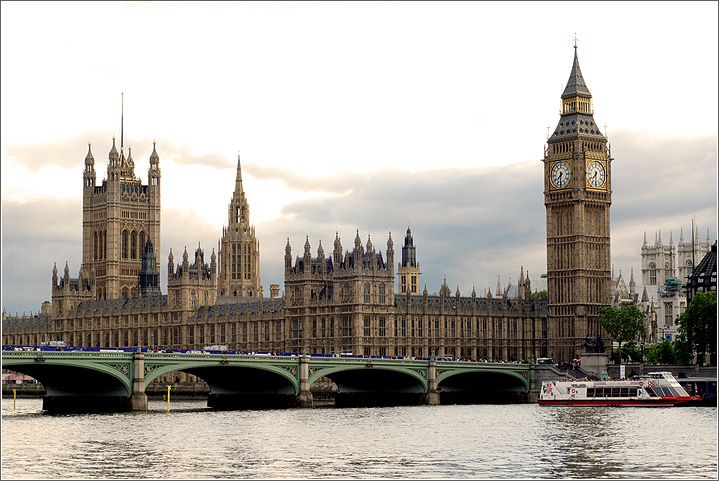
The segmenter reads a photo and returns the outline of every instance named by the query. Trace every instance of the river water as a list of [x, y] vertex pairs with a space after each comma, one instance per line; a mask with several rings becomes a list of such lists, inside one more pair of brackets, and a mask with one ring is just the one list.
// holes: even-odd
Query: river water
[[205, 401], [172, 401], [169, 413], [166, 401], [150, 400], [148, 413], [51, 415], [42, 411], [42, 399], [18, 399], [14, 408], [12, 398], [2, 398], [2, 479], [82, 478], [87, 479], [130, 478], [138, 479], [247, 478], [285, 479], [332, 478], [408, 478], [441, 479], [476, 478], [510, 479], [601, 478], [647, 479], [717, 479], [717, 407], [656, 408], [612, 407], [557, 407], [532, 404], [419, 406], [375, 408], [331, 408], [225, 411], [207, 410]]

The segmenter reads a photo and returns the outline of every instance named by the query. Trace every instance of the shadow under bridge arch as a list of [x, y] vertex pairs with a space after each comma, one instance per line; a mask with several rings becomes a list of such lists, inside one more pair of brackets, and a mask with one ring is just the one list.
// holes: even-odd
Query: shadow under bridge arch
[[451, 371], [442, 373], [437, 379], [438, 388], [441, 398], [441, 404], [498, 404], [522, 402], [526, 402], [529, 391], [529, 383], [528, 374], [504, 370], [488, 370], [478, 371]]
[[332, 380], [337, 386], [337, 391], [335, 395], [335, 407], [388, 406], [422, 404], [427, 390], [427, 380], [421, 376], [424, 372], [418, 372], [406, 369], [373, 365], [371, 366], [347, 366], [325, 369], [310, 376], [310, 384], [322, 377], [326, 377]]
[[[211, 366], [203, 365], [189, 365], [183, 366], [175, 365], [170, 368], [153, 373], [152, 379], [173, 371], [180, 371], [195, 375], [207, 383], [210, 390], [207, 402], [208, 407], [219, 409], [253, 409], [295, 407], [297, 403], [297, 394], [299, 390], [299, 383], [296, 368], [284, 368], [266, 364], [254, 365], [232, 362], [226, 365], [220, 364]], [[146, 379], [146, 383], [152, 380]]]

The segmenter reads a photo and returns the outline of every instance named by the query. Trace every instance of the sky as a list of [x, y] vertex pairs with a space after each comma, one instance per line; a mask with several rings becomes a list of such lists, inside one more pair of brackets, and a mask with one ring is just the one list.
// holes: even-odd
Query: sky
[[315, 257], [320, 240], [328, 256], [336, 234], [347, 251], [358, 234], [386, 256], [386, 241], [391, 232], [398, 263], [407, 228], [411, 228], [421, 273], [420, 287], [436, 294], [445, 280], [453, 292], [482, 294], [517, 280], [522, 269], [541, 289], [540, 276], [546, 272], [546, 235], [542, 161], [548, 133], [559, 121], [560, 96], [571, 71], [575, 41], [582, 72], [593, 96], [594, 119], [610, 139], [612, 158], [611, 255], [615, 273], [641, 281], [640, 251], [645, 232], [648, 241], [690, 239], [693, 220], [702, 240], [717, 238], [718, 2], [2, 2], [0, 41], [2, 236], [2, 307], [10, 315], [36, 312], [50, 298], [53, 265], [77, 278], [82, 261], [82, 164], [91, 142], [99, 184], [104, 178], [113, 135], [120, 140], [122, 116], [124, 145], [132, 148], [136, 174], [145, 184], [154, 140], [162, 172], [161, 285], [166, 294], [167, 258], [171, 248], [177, 261], [186, 247], [192, 258], [198, 244], [208, 253], [217, 248], [234, 188], [238, 152], [241, 158], [244, 187], [260, 247], [261, 281], [266, 296], [272, 283], [284, 287], [284, 249], [288, 238], [295, 258], [308, 238]]

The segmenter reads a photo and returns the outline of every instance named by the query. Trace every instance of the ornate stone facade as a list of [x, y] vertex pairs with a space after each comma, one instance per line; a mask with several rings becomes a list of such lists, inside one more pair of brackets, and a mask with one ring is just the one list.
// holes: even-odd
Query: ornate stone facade
[[[160, 243], [159, 159], [155, 150], [150, 158], [149, 183], [143, 187], [131, 172], [135, 165], [112, 147], [107, 179], [100, 188], [94, 185], [94, 159], [87, 153], [84, 177], [83, 265], [78, 279], [70, 279], [68, 266], [61, 281], [53, 269], [53, 316], [44, 314], [40, 322], [3, 317], [3, 344], [36, 344], [51, 340], [64, 340], [67, 345], [110, 347], [141, 346], [198, 349], [217, 344], [236, 350], [330, 353], [345, 352], [378, 356], [447, 356], [476, 359], [519, 361], [552, 356], [563, 362], [578, 357], [584, 339], [598, 335], [598, 309], [612, 302], [609, 253], [610, 157], [606, 140], [592, 121], [590, 93], [584, 84], [575, 53], [573, 71], [562, 99], [564, 109], [556, 132], [548, 141], [545, 159], [545, 203], [547, 208], [548, 302], [531, 292], [531, 284], [522, 267], [517, 284], [478, 296], [473, 288], [470, 296], [462, 296], [458, 287], [453, 295], [445, 278], [438, 295], [420, 294], [419, 265], [411, 231], [407, 230], [400, 263], [395, 264], [393, 237], [389, 233], [384, 254], [374, 246], [369, 236], [363, 246], [358, 231], [351, 250], [344, 251], [338, 233], [329, 257], [319, 242], [314, 257], [308, 237], [301, 255], [293, 259], [289, 238], [285, 250], [285, 294], [279, 299], [279, 285], [270, 286], [270, 298], [264, 298], [259, 273], [259, 243], [249, 222], [249, 206], [243, 190], [239, 155], [235, 187], [228, 211], [228, 227], [223, 227], [221, 239], [208, 264], [199, 244], [192, 265], [186, 248], [177, 267], [171, 250], [167, 261], [168, 294], [159, 296], [155, 289], [141, 289], [140, 279], [153, 283], [152, 263], [142, 264], [139, 247], [151, 240], [157, 254]], [[571, 173], [569, 177], [555, 176], [562, 162]], [[395, 294], [395, 274], [398, 278], [399, 293]]]
[[611, 158], [608, 141], [594, 121], [591, 94], [581, 73], [575, 44], [574, 61], [568, 82], [561, 97], [562, 103], [559, 123], [548, 140], [544, 158], [544, 194], [546, 210], [547, 250], [547, 276], [549, 299], [550, 352], [560, 359], [572, 359], [586, 338], [595, 338], [602, 335], [599, 319], [599, 308], [611, 304], [610, 253]]

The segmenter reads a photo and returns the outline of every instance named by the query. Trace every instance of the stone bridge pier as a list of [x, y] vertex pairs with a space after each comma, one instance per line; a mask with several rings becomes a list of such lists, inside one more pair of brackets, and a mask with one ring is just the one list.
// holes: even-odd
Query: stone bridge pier
[[313, 396], [310, 391], [309, 378], [309, 356], [302, 356], [299, 360], [299, 383], [298, 404], [300, 408], [313, 408]]
[[131, 411], [148, 411], [148, 399], [145, 392], [144, 369], [144, 354], [141, 352], [137, 352], [133, 354], [132, 373], [133, 371], [132, 391], [130, 402]]

